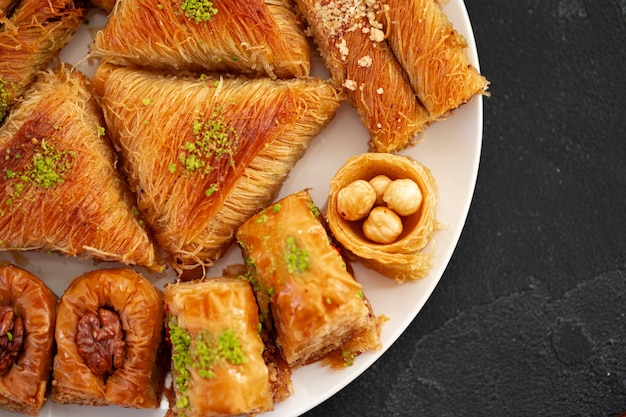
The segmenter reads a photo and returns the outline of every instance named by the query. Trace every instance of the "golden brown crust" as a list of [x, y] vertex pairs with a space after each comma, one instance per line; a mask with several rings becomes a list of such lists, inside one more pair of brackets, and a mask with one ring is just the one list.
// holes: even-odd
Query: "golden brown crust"
[[[417, 279], [426, 276], [430, 269], [432, 254], [422, 252], [430, 240], [437, 225], [435, 214], [438, 199], [436, 182], [429, 169], [425, 166], [409, 157], [399, 155], [379, 153], [367, 153], [351, 157], [337, 172], [331, 182], [328, 205], [326, 215], [330, 229], [337, 240], [354, 258], [366, 266], [400, 282]], [[361, 223], [348, 221], [340, 215], [337, 205], [338, 192], [346, 186], [356, 180], [368, 181], [378, 175], [385, 175], [392, 179], [410, 179], [416, 182], [422, 194], [421, 208], [416, 213], [406, 217], [403, 232], [397, 240], [388, 244], [375, 243], [365, 237], [361, 228]]]
[[268, 299], [277, 335], [277, 342], [290, 366], [298, 366], [320, 359], [331, 351], [348, 346], [353, 337], [376, 326], [375, 319], [363, 294], [363, 288], [347, 270], [346, 265], [336, 248], [331, 245], [327, 232], [318, 218], [319, 214], [307, 191], [302, 191], [290, 195], [261, 211], [241, 226], [237, 233], [237, 240], [247, 261], [261, 307], [261, 312], [265, 309], [263, 299]]
[[[190, 374], [184, 389], [175, 382], [176, 404], [189, 404], [180, 409], [174, 406], [174, 411], [189, 417], [200, 416], [248, 415], [261, 412], [271, 411], [274, 407], [274, 394], [270, 373], [263, 357], [264, 345], [259, 335], [259, 321], [258, 310], [252, 290], [247, 282], [241, 279], [220, 277], [188, 282], [180, 282], [167, 285], [164, 290], [164, 301], [167, 312], [167, 321], [170, 325], [170, 332], [183, 332], [189, 335], [190, 344], [186, 346], [173, 342], [173, 359], [189, 354], [192, 361], [183, 367]], [[220, 345], [219, 340], [228, 333], [230, 352], [241, 356], [227, 356], [214, 363], [201, 363], [198, 357], [202, 357], [202, 351], [217, 351]], [[182, 371], [173, 360], [174, 379], [181, 377]]]
[[154, 247], [135, 212], [135, 198], [130, 192], [123, 177], [116, 170], [116, 156], [110, 146], [100, 109], [88, 90], [88, 81], [80, 73], [62, 67], [58, 71], [41, 73], [40, 77], [0, 128], [0, 148], [4, 156], [0, 160], [0, 199], [2, 206], [0, 213], [0, 250], [50, 250], [73, 256], [140, 265], [159, 270]]
[[0, 305], [12, 306], [16, 314], [23, 319], [27, 336], [24, 341], [23, 350], [16, 363], [12, 365], [8, 372], [0, 377], [0, 407], [16, 412], [37, 416], [47, 397], [45, 397], [51, 370], [57, 302], [57, 298], [44, 282], [27, 271], [8, 263], [0, 263]]
[[430, 0], [385, 0], [385, 4], [389, 5], [387, 19], [388, 40], [396, 56], [408, 74], [412, 85], [419, 98], [433, 119], [444, 119], [450, 112], [468, 101], [476, 94], [484, 94], [489, 83], [470, 62], [467, 53], [467, 40], [455, 30], [438, 1]]
[[230, 72], [284, 78], [308, 76], [310, 69], [310, 50], [302, 29], [297, 23], [290, 0], [273, 1], [255, 0], [240, 1], [236, 0], [223, 0], [213, 3], [218, 12], [209, 20], [197, 22], [186, 17], [181, 7], [181, 1], [163, 2], [156, 0], [130, 0], [117, 3], [105, 28], [97, 34], [90, 54], [104, 61], [120, 65], [134, 65], [158, 69]]
[[[235, 229], [274, 198], [292, 166], [303, 154], [311, 141], [333, 117], [342, 97], [331, 83], [310, 79], [284, 80], [198, 77], [192, 78], [170, 77], [150, 72], [106, 65], [99, 66], [94, 78], [95, 89], [101, 99], [108, 128], [123, 154], [130, 183], [137, 191], [139, 206], [154, 231], [156, 240], [175, 260], [174, 267], [180, 270], [205, 265], [220, 257], [233, 238]], [[210, 155], [191, 150], [200, 147], [203, 143], [211, 148]]]
[[3, 81], [4, 87], [9, 96], [9, 103], [13, 103], [35, 79], [38, 72], [45, 69], [49, 65], [53, 58], [69, 41], [85, 17], [86, 8], [73, 0], [22, 0], [10, 18], [1, 22], [5, 25], [0, 32], [0, 81]]
[[378, 24], [367, 17], [367, 12], [378, 13], [379, 9], [371, 9], [362, 2], [358, 5], [344, 0], [319, 1], [315, 0], [295, 0], [310, 26], [324, 61], [330, 72], [334, 82], [344, 87], [351, 103], [358, 113], [370, 136], [370, 150], [382, 152], [393, 152], [412, 144], [417, 134], [430, 123], [430, 118], [417, 99], [402, 68], [384, 39], [374, 37]]
[[[125, 407], [154, 408], [159, 407], [163, 386], [163, 370], [159, 368], [160, 363], [158, 358], [162, 337], [164, 311], [161, 292], [142, 275], [129, 268], [115, 268], [89, 272], [73, 280], [62, 296], [59, 306], [55, 334], [57, 353], [54, 358], [52, 400], [61, 403], [74, 403], [88, 405], [117, 405]], [[119, 314], [123, 327], [124, 338], [126, 343], [124, 364], [107, 377], [93, 374], [79, 353], [76, 339], [79, 319], [87, 312], [95, 312], [101, 307], [106, 307]]]

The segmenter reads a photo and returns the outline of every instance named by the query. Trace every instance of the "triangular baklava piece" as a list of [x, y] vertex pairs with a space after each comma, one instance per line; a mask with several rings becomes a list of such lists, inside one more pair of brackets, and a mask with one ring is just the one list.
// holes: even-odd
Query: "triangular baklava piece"
[[488, 86], [488, 82], [471, 63], [467, 55], [467, 40], [454, 29], [440, 3], [434, 0], [385, 0], [386, 8], [388, 40], [396, 56], [406, 71], [416, 93], [432, 118], [437, 119], [445, 118], [450, 112], [471, 99], [474, 95], [484, 94]]
[[155, 240], [174, 258], [173, 266], [179, 270], [209, 265], [222, 255], [240, 225], [274, 198], [290, 170], [304, 153], [311, 141], [333, 117], [342, 100], [341, 94], [332, 83], [316, 79], [272, 80], [268, 78], [224, 78], [167, 76], [147, 71], [103, 64], [97, 69], [93, 82], [103, 108], [108, 129], [123, 154], [130, 184], [137, 193], [139, 206], [155, 234]]
[[0, 130], [0, 250], [50, 250], [73, 256], [140, 265], [158, 270], [154, 247], [139, 218], [134, 197], [116, 168], [116, 157], [107, 138], [100, 108], [91, 94], [85, 77], [62, 66], [57, 72], [43, 72], [9, 115]]
[[310, 68], [310, 49], [302, 28], [298, 23], [291, 0], [222, 0], [218, 1], [198, 0], [175, 0], [167, 3], [157, 0], [125, 0], [117, 3], [110, 16], [106, 27], [97, 34], [91, 53], [101, 61], [121, 65], [133, 65], [152, 68], [200, 71], [223, 71], [283, 78], [308, 76]]
[[9, 18], [0, 18], [0, 123], [5, 116], [15, 99], [23, 93], [30, 83], [34, 81], [38, 72], [45, 69], [56, 55], [69, 41], [82, 22], [86, 14], [86, 7], [73, 0], [22, 0]]

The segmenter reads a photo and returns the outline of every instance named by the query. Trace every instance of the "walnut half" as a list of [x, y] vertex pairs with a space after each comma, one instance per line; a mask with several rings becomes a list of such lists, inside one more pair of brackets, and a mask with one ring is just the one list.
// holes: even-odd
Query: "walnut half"
[[0, 308], [0, 375], [5, 374], [16, 361], [22, 346], [24, 338], [24, 326], [22, 318], [15, 314], [13, 307], [3, 304]]
[[90, 311], [86, 313], [79, 319], [76, 337], [76, 341], [79, 354], [94, 375], [103, 376], [112, 373], [123, 366], [125, 358], [125, 343], [120, 316], [115, 312], [105, 308], [99, 308], [97, 314]]

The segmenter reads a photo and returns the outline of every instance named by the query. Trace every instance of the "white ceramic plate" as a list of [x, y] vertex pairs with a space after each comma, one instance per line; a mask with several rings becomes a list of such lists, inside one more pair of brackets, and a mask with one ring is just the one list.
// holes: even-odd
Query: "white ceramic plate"
[[[440, 200], [437, 211], [437, 219], [446, 227], [434, 234], [430, 249], [434, 250], [434, 266], [427, 277], [419, 281], [401, 285], [359, 265], [354, 265], [356, 278], [362, 282], [376, 314], [389, 317], [382, 330], [383, 349], [358, 356], [353, 366], [341, 371], [336, 371], [314, 364], [296, 370], [293, 375], [294, 394], [273, 411], [262, 416], [297, 416], [309, 410], [333, 395], [360, 375], [389, 348], [418, 314], [439, 281], [451, 257], [463, 227], [473, 194], [478, 169], [482, 137], [482, 97], [477, 96], [447, 119], [428, 128], [422, 142], [405, 152], [430, 168], [438, 182]], [[292, 171], [281, 192], [281, 197], [304, 188], [310, 188], [311, 195], [318, 206], [325, 207], [331, 178], [350, 156], [367, 151], [368, 136], [355, 111], [344, 103], [332, 123], [315, 139], [307, 152]], [[79, 275], [90, 270], [115, 266], [116, 264], [100, 264], [41, 253], [0, 253], [0, 260], [7, 259], [39, 276], [60, 296], [70, 281]], [[89, 407], [70, 405], [59, 405], [48, 401], [41, 412], [40, 416], [75, 417], [87, 414], [94, 417], [115, 414], [120, 417], [133, 416], [162, 417], [169, 404], [164, 400], [160, 410], [137, 410], [107, 407]], [[61, 52], [61, 61], [79, 63], [78, 68], [90, 76], [95, 68], [83, 58], [96, 31], [106, 23], [106, 16], [97, 12], [90, 15], [88, 23], [80, 28], [72, 42]], [[457, 30], [465, 36], [470, 46], [469, 53], [473, 64], [478, 67], [478, 58], [470, 22], [462, 0], [450, 0], [443, 7]], [[226, 256], [207, 275], [218, 276], [222, 266], [242, 261], [238, 250], [234, 245]], [[158, 276], [152, 275], [159, 286], [173, 279], [173, 274], [169, 272]], [[322, 76], [327, 74], [318, 62], [315, 70]], [[14, 415], [4, 411], [0, 411], [0, 416]]]

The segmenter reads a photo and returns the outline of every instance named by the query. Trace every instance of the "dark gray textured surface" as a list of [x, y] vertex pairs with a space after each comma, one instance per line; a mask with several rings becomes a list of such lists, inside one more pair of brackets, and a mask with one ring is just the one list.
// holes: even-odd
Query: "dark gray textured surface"
[[334, 397], [307, 413], [306, 417], [329, 416], [615, 416], [626, 411], [626, 69], [626, 0], [465, 0], [478, 46], [482, 72], [491, 82], [491, 97], [484, 100], [484, 139], [478, 183], [468, 220], [450, 265], [428, 303], [406, 332], [367, 372]]

